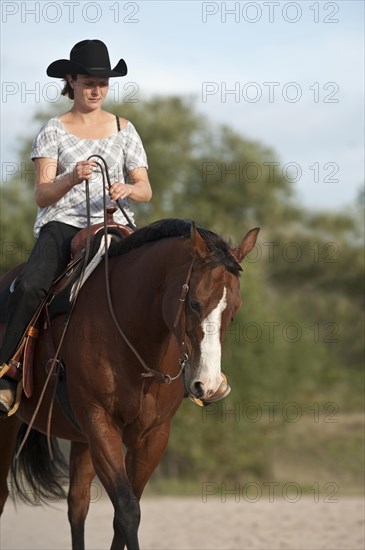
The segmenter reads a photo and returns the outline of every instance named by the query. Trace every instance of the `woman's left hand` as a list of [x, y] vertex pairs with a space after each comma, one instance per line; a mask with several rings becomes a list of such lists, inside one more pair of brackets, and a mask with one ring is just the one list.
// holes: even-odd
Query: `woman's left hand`
[[128, 184], [120, 183], [113, 183], [109, 189], [109, 193], [111, 201], [116, 201], [119, 199], [123, 199], [121, 200], [128, 198], [131, 194], [133, 190], [132, 186]]
[[125, 183], [117, 182], [111, 185], [109, 191], [110, 199], [115, 202], [119, 199], [122, 200], [128, 198], [136, 202], [148, 202], [152, 196], [152, 192], [148, 177], [147, 171], [145, 167], [140, 167], [130, 171], [128, 173], [130, 183]]

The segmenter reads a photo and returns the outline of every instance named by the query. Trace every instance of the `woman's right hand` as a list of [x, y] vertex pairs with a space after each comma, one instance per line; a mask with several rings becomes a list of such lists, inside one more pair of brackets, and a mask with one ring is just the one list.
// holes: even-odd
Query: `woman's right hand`
[[34, 159], [36, 171], [35, 192], [35, 198], [37, 206], [44, 208], [53, 205], [64, 196], [76, 185], [90, 179], [93, 173], [93, 168], [98, 164], [94, 161], [79, 161], [75, 166], [73, 170], [57, 177], [57, 160], [53, 159], [40, 157]]
[[81, 183], [86, 180], [88, 180], [92, 177], [93, 173], [93, 168], [97, 166], [97, 164], [95, 161], [87, 160], [85, 161], [80, 161], [76, 164], [71, 176], [73, 185], [76, 185]]

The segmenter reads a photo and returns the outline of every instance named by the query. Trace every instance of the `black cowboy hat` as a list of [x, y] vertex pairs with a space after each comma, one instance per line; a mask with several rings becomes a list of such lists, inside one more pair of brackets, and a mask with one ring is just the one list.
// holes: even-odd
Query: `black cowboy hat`
[[64, 59], [57, 60], [50, 64], [47, 69], [47, 75], [51, 77], [64, 78], [66, 74], [82, 74], [103, 77], [121, 77], [127, 75], [127, 66], [124, 60], [120, 59], [114, 69], [111, 69], [110, 59], [106, 45], [101, 40], [83, 40], [75, 45], [71, 50], [70, 55], [70, 60]]

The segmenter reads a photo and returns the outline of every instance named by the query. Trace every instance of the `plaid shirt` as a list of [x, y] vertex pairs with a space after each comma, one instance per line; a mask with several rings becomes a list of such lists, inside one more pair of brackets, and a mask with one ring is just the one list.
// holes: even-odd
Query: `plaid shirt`
[[[31, 155], [31, 159], [43, 157], [57, 160], [57, 173], [55, 181], [57, 185], [57, 178], [73, 170], [77, 162], [85, 160], [93, 154], [101, 155], [105, 160], [108, 166], [111, 183], [127, 181], [128, 172], [139, 167], [148, 167], [146, 154], [141, 140], [134, 126], [130, 122], [116, 134], [100, 140], [82, 139], [67, 132], [58, 117], [54, 117], [43, 126], [33, 143]], [[37, 237], [42, 226], [51, 221], [58, 221], [81, 228], [87, 226], [86, 209], [85, 184], [77, 184], [68, 193], [54, 204], [44, 208], [39, 208], [34, 227], [34, 233]], [[100, 170], [97, 166], [93, 172], [93, 177], [89, 180], [90, 198], [91, 224], [103, 222], [103, 206], [102, 179]], [[129, 202], [127, 198], [122, 205], [133, 222], [134, 216], [130, 209]], [[116, 221], [123, 224], [127, 223], [119, 209], [114, 216]], [[110, 200], [107, 194], [108, 205]]]

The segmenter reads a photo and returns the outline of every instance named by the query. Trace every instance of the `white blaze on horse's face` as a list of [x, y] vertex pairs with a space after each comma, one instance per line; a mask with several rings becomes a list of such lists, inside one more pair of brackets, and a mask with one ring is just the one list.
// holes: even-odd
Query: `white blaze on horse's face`
[[195, 390], [198, 390], [199, 386], [205, 397], [207, 397], [215, 392], [218, 388], [222, 381], [221, 370], [221, 353], [222, 349], [220, 340], [222, 320], [222, 316], [227, 306], [227, 289], [224, 287], [222, 296], [217, 305], [205, 318], [202, 322], [201, 326], [204, 336], [200, 344], [200, 360], [193, 386]]

